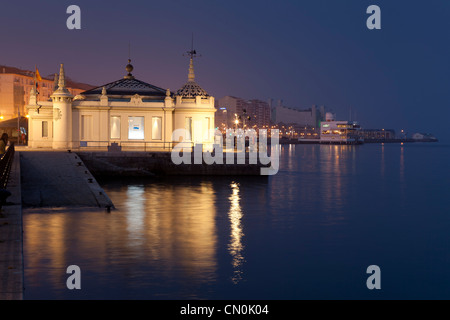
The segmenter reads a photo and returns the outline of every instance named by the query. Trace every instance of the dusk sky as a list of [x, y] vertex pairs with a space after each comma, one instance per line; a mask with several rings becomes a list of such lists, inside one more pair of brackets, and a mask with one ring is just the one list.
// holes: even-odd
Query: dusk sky
[[[450, 4], [449, 0], [413, 1], [350, 0], [270, 1], [260, 0], [192, 1], [83, 1], [3, 1], [0, 5], [0, 64], [32, 70], [36, 64], [41, 74], [46, 76], [59, 71], [59, 64], [64, 63], [67, 76], [76, 81], [99, 86], [124, 77], [128, 56], [128, 47], [131, 42], [131, 58], [136, 78], [160, 87], [176, 91], [187, 81], [188, 59], [182, 54], [190, 49], [192, 32], [194, 36], [194, 47], [201, 56], [195, 60], [196, 80], [206, 91], [217, 99], [229, 95], [250, 99], [282, 99], [285, 106], [305, 109], [314, 104], [327, 106], [336, 113], [339, 120], [348, 119], [350, 107], [363, 128], [382, 128], [433, 133], [441, 140], [448, 140], [450, 129], [446, 121], [450, 116]], [[366, 27], [367, 7], [374, 4], [381, 8], [381, 30], [370, 30]], [[74, 3], [81, 8], [81, 30], [68, 30], [66, 8]]]

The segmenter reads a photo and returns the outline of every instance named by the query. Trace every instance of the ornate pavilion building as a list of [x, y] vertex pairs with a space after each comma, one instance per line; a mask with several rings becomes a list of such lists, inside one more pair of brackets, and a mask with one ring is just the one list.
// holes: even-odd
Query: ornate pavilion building
[[28, 146], [34, 148], [69, 149], [83, 147], [108, 147], [114, 142], [123, 147], [144, 147], [171, 148], [173, 142], [179, 142], [181, 137], [171, 137], [175, 129], [185, 129], [186, 135], [183, 139], [191, 144], [212, 144], [214, 138], [209, 131], [214, 128], [214, 118], [215, 112], [214, 99], [196, 83], [193, 62], [194, 51], [191, 51], [188, 79], [184, 86], [175, 93], [147, 83], [137, 79], [132, 75], [133, 67], [130, 59], [126, 67], [127, 75], [118, 80], [73, 96], [66, 87], [64, 67], [61, 63], [56, 89], [50, 97], [49, 101], [37, 101], [35, 88], [31, 89], [29, 103], [26, 107], [29, 115], [29, 129]]

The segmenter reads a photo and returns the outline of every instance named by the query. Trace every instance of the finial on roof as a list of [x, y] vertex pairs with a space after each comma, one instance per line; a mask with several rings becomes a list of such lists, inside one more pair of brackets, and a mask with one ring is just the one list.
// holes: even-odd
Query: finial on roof
[[192, 33], [192, 35], [191, 50], [186, 52], [187, 53], [183, 55], [188, 55], [190, 58], [189, 70], [188, 77], [188, 81], [190, 81], [194, 82], [195, 80], [194, 66], [193, 62], [193, 58], [197, 56], [196, 50], [194, 49], [193, 40], [194, 38]]
[[133, 75], [130, 73], [132, 72], [134, 68], [132, 64], [131, 66], [131, 59], [128, 59], [128, 63], [126, 67], [126, 71], [128, 72], [128, 75], [123, 78], [130, 79], [134, 79]]
[[200, 87], [195, 81], [195, 76], [194, 69], [193, 58], [198, 56], [195, 49], [194, 51], [193, 40], [193, 35], [192, 38], [192, 43], [191, 50], [186, 52], [184, 56], [188, 55], [190, 58], [189, 70], [187, 83], [180, 89], [176, 93], [177, 96], [180, 96], [190, 98], [198, 96], [202, 96], [204, 97], [208, 96], [207, 92]]
[[170, 89], [167, 89], [166, 92], [166, 97], [170, 97], [171, 94]]
[[107, 95], [107, 92], [105, 86], [103, 86], [102, 91], [102, 95], [105, 95], [103, 96]]

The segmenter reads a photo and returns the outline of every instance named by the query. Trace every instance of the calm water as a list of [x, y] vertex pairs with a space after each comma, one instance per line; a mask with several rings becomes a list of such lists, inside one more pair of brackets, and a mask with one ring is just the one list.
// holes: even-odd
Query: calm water
[[[109, 213], [102, 211], [27, 210], [24, 214], [25, 299], [327, 299], [450, 299], [450, 145], [427, 144], [340, 146], [296, 145], [281, 146], [280, 172], [270, 178], [256, 177], [175, 177], [171, 179], [148, 181], [103, 181], [102, 185], [118, 209]], [[66, 268], [73, 263], [81, 268], [81, 290], [67, 290], [66, 285]], [[366, 268], [373, 263], [381, 268], [381, 290], [368, 290]]]

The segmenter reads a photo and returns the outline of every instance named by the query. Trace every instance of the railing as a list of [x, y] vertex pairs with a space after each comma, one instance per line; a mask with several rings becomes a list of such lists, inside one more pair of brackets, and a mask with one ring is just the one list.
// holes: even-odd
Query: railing
[[[110, 141], [81, 141], [79, 148], [80, 150], [93, 149], [104, 149], [113, 148], [114, 146], [119, 147], [123, 151], [171, 151], [175, 145], [179, 144], [178, 142], [152, 141], [116, 141], [118, 142]], [[192, 148], [194, 144], [193, 142], [184, 142], [179, 145], [188, 148]]]
[[[190, 141], [176, 142], [154, 141], [146, 141], [139, 140], [135, 141], [80, 141], [79, 146], [73, 148], [74, 150], [85, 151], [89, 150], [92, 151], [98, 150], [125, 151], [164, 151], [171, 152], [175, 146], [184, 150], [190, 149], [193, 153], [196, 142]], [[229, 149], [225, 138], [222, 145], [224, 152], [234, 152], [239, 151], [237, 147], [236, 138], [234, 142], [234, 146], [231, 142], [231, 149]], [[211, 151], [211, 147], [215, 144], [211, 143], [203, 143], [203, 151]], [[245, 151], [250, 152], [250, 145], [248, 139], [245, 142]], [[260, 147], [257, 143], [254, 150], [259, 151]]]
[[14, 147], [14, 143], [11, 142], [11, 143], [6, 152], [1, 158], [0, 161], [0, 175], [1, 173], [0, 182], [0, 188], [5, 190], [9, 179], [12, 164], [15, 151]]

